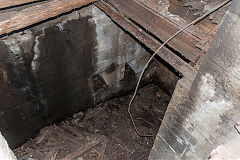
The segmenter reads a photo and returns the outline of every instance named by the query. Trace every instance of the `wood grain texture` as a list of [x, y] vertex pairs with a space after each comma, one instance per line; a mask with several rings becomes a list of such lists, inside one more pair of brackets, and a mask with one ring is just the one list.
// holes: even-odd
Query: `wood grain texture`
[[9, 33], [13, 31], [21, 29], [31, 25], [53, 17], [57, 16], [61, 14], [83, 6], [96, 1], [97, 0], [55, 0], [51, 1], [36, 5], [29, 7], [17, 12], [17, 13], [13, 14], [10, 12], [7, 14], [12, 16], [4, 18], [1, 18], [0, 25], [0, 35], [2, 34]]
[[[138, 2], [134, 0], [108, 0], [109, 3], [120, 12], [122, 13], [130, 19], [137, 23], [154, 35], [158, 37], [161, 41], [165, 41], [171, 36], [179, 30], [180, 29], [176, 26], [170, 21], [159, 14], [155, 12]], [[196, 60], [199, 56], [201, 50], [195, 46], [198, 42], [198, 40], [197, 40], [190, 35], [187, 34], [183, 32], [176, 37], [167, 44], [176, 51], [182, 54], [184, 57], [193, 62], [197, 61]]]
[[38, 0], [0, 0], [0, 8], [5, 8], [9, 7], [23, 4], [36, 1], [40, 1]]
[[[103, 11], [114, 21], [140, 41], [148, 47], [153, 51], [156, 51], [162, 44], [157, 40], [152, 37], [147, 33], [142, 30], [132, 22], [126, 17], [117, 11], [112, 8], [111, 7], [108, 3], [102, 2], [98, 2], [96, 3], [95, 3], [97, 7]], [[159, 56], [173, 67], [184, 75], [188, 80], [193, 81], [197, 73], [197, 70], [192, 67], [187, 63], [184, 61], [179, 57], [172, 52], [172, 51], [165, 47], [163, 47], [161, 51], [158, 53], [158, 57]]]

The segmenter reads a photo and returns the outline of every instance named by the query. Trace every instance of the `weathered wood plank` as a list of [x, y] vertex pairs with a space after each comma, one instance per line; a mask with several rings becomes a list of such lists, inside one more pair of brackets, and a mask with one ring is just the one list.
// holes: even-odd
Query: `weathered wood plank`
[[[134, 0], [107, 0], [110, 4], [120, 12], [140, 25], [149, 31], [163, 41], [166, 41], [168, 38], [179, 30], [173, 23], [159, 14], [156, 13], [152, 10], [138, 2]], [[201, 50], [194, 46], [199, 42], [196, 39], [183, 32], [179, 34], [179, 35], [169, 42], [169, 46], [180, 53], [185, 57], [190, 60], [190, 61], [195, 62], [195, 61], [199, 55]]]
[[0, 8], [5, 8], [9, 7], [23, 4], [36, 1], [40, 1], [38, 0], [0, 0]]
[[[161, 46], [161, 43], [142, 30], [138, 27], [132, 22], [123, 15], [117, 11], [113, 9], [110, 5], [105, 2], [98, 2], [96, 3], [95, 3], [97, 7], [106, 13], [111, 19], [117, 23], [127, 31], [152, 50], [155, 51]], [[163, 47], [161, 51], [158, 54], [161, 58], [167, 62], [173, 67], [180, 72], [188, 79], [192, 81], [195, 78], [197, 71], [187, 63], [180, 58], [171, 51], [165, 47]]]
[[[187, 25], [189, 23], [196, 19], [196, 15], [195, 17], [192, 12], [189, 12], [189, 8], [185, 7], [183, 7], [184, 3], [183, 1], [175, 0], [168, 0], [168, 3], [161, 3], [160, 4], [161, 0], [137, 0], [138, 2], [154, 11], [155, 12], [160, 15], [174, 23], [177, 27], [183, 27]], [[208, 28], [208, 26], [202, 27], [202, 25], [206, 25], [205, 20], [202, 21], [188, 28], [183, 32], [188, 33], [190, 33], [187, 35], [194, 37], [198, 39], [205, 39], [209, 37], [210, 36], [209, 34], [212, 30], [216, 30], [215, 29], [210, 27], [208, 30], [204, 30], [204, 28]], [[210, 22], [208, 21], [208, 23], [212, 23]], [[215, 27], [216, 29], [216, 24]]]
[[108, 139], [104, 136], [101, 136], [95, 139], [90, 143], [84, 146], [82, 146], [78, 149], [72, 153], [71, 153], [63, 158], [62, 160], [70, 160], [75, 158], [76, 157], [77, 157], [90, 150], [94, 147], [102, 142], [106, 141]]
[[29, 7], [17, 12], [17, 14], [12, 14], [11, 12], [9, 13], [10, 17], [2, 18], [1, 16], [0, 27], [0, 35], [2, 34], [9, 33], [13, 31], [21, 29], [36, 23], [40, 22], [49, 18], [54, 17], [63, 13], [65, 13], [79, 7], [89, 4], [89, 3], [97, 1], [98, 0], [53, 0], [47, 2]]

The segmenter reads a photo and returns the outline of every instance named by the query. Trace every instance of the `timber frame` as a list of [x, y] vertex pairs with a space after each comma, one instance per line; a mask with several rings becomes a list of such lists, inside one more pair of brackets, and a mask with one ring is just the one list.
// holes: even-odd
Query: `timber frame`
[[[169, 18], [148, 7], [150, 2], [148, 1], [141, 2], [137, 0], [46, 0], [14, 0], [10, 1], [4, 0], [0, 0], [0, 37], [4, 36], [8, 34], [25, 28], [38, 23], [63, 14], [92, 3], [104, 12], [116, 23], [146, 46], [153, 51], [156, 51], [161, 44], [182, 27], [182, 26], [174, 22]], [[201, 56], [205, 53], [209, 46], [212, 36], [195, 26], [181, 33], [167, 44], [158, 54], [161, 58], [182, 74], [182, 75], [192, 82], [195, 77], [198, 69], [197, 65]], [[20, 7], [16, 15], [16, 11], [11, 11], [11, 8]]]

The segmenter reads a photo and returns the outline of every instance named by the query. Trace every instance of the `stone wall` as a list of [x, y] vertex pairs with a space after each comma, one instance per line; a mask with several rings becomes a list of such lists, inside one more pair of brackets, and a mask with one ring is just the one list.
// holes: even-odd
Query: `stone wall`
[[179, 81], [166, 113], [158, 134], [156, 138], [155, 143], [150, 155], [149, 160], [164, 159], [208, 159], [217, 154], [219, 159], [238, 159], [240, 154], [239, 145], [240, 135], [234, 127], [240, 120], [240, 109], [239, 105], [240, 89], [240, 50], [239, 46], [240, 42], [240, 22], [239, 11], [240, 1], [235, 0], [232, 5], [233, 7], [225, 15], [216, 36], [203, 60], [198, 74], [192, 85], [188, 83], [185, 78]]
[[[27, 138], [31, 137], [41, 128], [46, 125], [62, 119], [76, 112], [84, 110], [97, 103], [111, 97], [127, 91], [134, 87], [137, 78], [146, 61], [149, 56], [146, 50], [115, 24], [106, 15], [93, 5], [91, 5], [68, 14], [60, 16], [45, 22], [7, 36], [0, 39], [0, 130], [7, 140], [12, 148], [22, 144]], [[153, 66], [146, 75], [146, 81], [151, 78], [155, 71]]]

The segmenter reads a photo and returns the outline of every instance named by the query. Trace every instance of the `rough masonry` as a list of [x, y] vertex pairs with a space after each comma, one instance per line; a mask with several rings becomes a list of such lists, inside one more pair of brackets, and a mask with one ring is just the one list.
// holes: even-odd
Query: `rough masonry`
[[[0, 41], [0, 130], [12, 148], [21, 144], [28, 138], [33, 136], [39, 129], [48, 124], [58, 121], [71, 115], [74, 113], [85, 110], [97, 103], [111, 97], [127, 91], [135, 85], [138, 75], [149, 56], [147, 51], [143, 48], [133, 39], [114, 23], [106, 15], [93, 5], [84, 8], [37, 25], [27, 29], [1, 38]], [[153, 67], [147, 74], [146, 79], [150, 79], [154, 73]]]
[[234, 127], [240, 120], [240, 110], [239, 106], [240, 86], [240, 46], [240, 22], [239, 11], [240, 1], [237, 0], [233, 1], [231, 9], [225, 15], [222, 21], [215, 38], [203, 60], [196, 78], [190, 88], [188, 89], [190, 85], [185, 78], [179, 81], [167, 110], [166, 114], [155, 141], [155, 143], [150, 155], [149, 160], [164, 159], [204, 159], [213, 158], [218, 154], [224, 159], [235, 159], [239, 158], [239, 147], [240, 135]]

